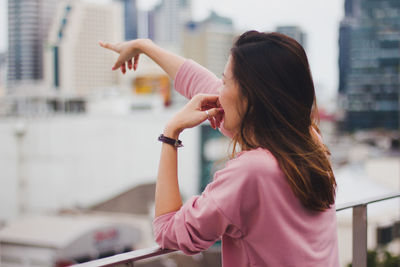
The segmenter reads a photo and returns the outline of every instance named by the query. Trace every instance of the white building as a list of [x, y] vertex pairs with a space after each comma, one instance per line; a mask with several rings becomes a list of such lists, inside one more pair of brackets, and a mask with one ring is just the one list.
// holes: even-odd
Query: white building
[[234, 32], [233, 23], [231, 19], [220, 16], [214, 12], [211, 12], [210, 16], [204, 20], [199, 22], [190, 22], [185, 25], [183, 45], [183, 51], [185, 57], [191, 58], [211, 71], [218, 76], [222, 74], [228, 58], [234, 39]]
[[116, 60], [116, 55], [112, 52], [100, 47], [97, 41], [101, 40], [112, 42], [122, 41], [124, 29], [123, 18], [123, 8], [121, 2], [99, 3], [76, 0], [74, 1], [62, 2], [59, 6], [52, 26], [49, 34], [48, 45], [46, 51], [48, 66], [46, 70], [46, 78], [48, 83], [57, 93], [61, 93], [61, 95], [82, 97], [86, 96], [98, 88], [103, 88], [112, 86], [118, 83], [119, 72], [110, 70]]
[[[10, 221], [23, 215], [47, 213], [70, 207], [88, 207], [137, 185], [156, 181], [161, 146], [157, 138], [163, 130], [166, 123], [177, 110], [169, 109], [155, 109], [153, 110], [138, 110], [124, 115], [118, 114], [95, 114], [43, 117], [34, 118], [22, 121], [18, 119], [0, 119], [0, 147], [2, 152], [0, 158], [0, 221]], [[185, 145], [179, 152], [179, 170], [183, 196], [188, 197], [198, 192], [198, 178], [200, 160], [199, 127], [184, 132], [181, 137]]]

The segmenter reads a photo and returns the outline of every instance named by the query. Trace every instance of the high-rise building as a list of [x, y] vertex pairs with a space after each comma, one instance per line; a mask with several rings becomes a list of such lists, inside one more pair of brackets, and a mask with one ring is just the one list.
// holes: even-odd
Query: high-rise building
[[66, 2], [59, 5], [52, 28], [49, 33], [49, 39], [46, 54], [49, 67], [46, 71], [47, 81], [55, 91], [62, 93], [60, 94], [80, 97], [84, 97], [98, 89], [113, 86], [118, 82], [119, 73], [111, 71], [111, 68], [115, 62], [116, 58], [116, 54], [99, 47], [98, 40], [103, 40], [109, 42], [117, 42], [122, 40], [124, 31], [123, 22], [123, 8], [121, 2], [113, 2], [101, 4], [92, 2], [78, 1]]
[[197, 22], [192, 21], [187, 23], [184, 30], [183, 51], [185, 57], [191, 58], [211, 71], [219, 77], [223, 71], [229, 55], [230, 48], [232, 47], [234, 36], [234, 32], [233, 23], [231, 19], [219, 16], [216, 12], [211, 12], [210, 16], [203, 21]]
[[160, 4], [156, 6], [150, 18], [153, 20], [154, 26], [154, 41], [159, 44], [171, 48], [175, 48], [177, 52], [181, 52], [182, 36], [184, 26], [187, 22], [191, 20], [191, 0], [162, 0]]
[[294, 39], [302, 45], [305, 50], [306, 48], [306, 34], [302, 31], [300, 27], [296, 26], [278, 26], [276, 30], [278, 32], [286, 35]]
[[39, 81], [43, 79], [43, 71], [44, 65], [43, 52], [44, 42], [47, 36], [49, 27], [51, 23], [57, 1], [53, 0], [8, 0], [8, 57], [7, 84], [8, 90], [11, 94], [14, 88], [20, 85]]
[[153, 35], [154, 27], [154, 10], [138, 10], [137, 31], [138, 38], [147, 38], [154, 39], [154, 33]]
[[138, 38], [138, 16], [137, 1], [135, 0], [118, 0], [122, 2], [123, 2], [124, 16], [124, 26], [125, 30], [124, 35], [125, 40], [130, 40]]
[[367, 128], [374, 128], [397, 129], [399, 124], [400, 69], [400, 4], [398, 0], [345, 0], [345, 17], [342, 21], [340, 27], [339, 48], [339, 83], [340, 103], [345, 113], [342, 129], [353, 130]]
[[1, 97], [5, 95], [5, 88], [6, 82], [5, 84], [6, 78], [5, 80], [6, 76], [6, 53], [0, 53], [0, 97]]

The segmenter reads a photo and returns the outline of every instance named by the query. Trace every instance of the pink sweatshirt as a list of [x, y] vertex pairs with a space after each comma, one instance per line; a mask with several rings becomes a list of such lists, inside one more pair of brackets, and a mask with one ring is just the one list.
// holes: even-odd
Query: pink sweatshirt
[[[259, 148], [250, 151], [240, 152], [237, 157], [227, 162], [225, 168], [215, 173], [213, 181], [209, 184], [201, 195], [192, 197], [177, 211], [162, 215], [156, 218], [153, 223], [155, 238], [157, 243], [164, 248], [180, 250], [187, 254], [193, 254], [207, 249], [217, 240], [222, 239], [222, 265], [231, 267], [238, 266], [304, 266], [339, 267], [337, 237], [336, 213], [334, 206], [323, 212], [317, 212], [306, 209], [294, 195], [283, 174], [274, 156], [266, 149]], [[191, 60], [187, 60], [179, 70], [175, 80], [176, 90], [189, 98], [198, 93], [216, 93], [222, 82], [211, 73]]]

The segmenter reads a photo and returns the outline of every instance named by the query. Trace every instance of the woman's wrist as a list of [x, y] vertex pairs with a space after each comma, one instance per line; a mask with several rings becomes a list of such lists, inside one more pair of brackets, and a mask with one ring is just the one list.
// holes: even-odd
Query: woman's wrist
[[150, 39], [135, 39], [137, 40], [132, 40], [133, 42], [137, 42], [137, 47], [139, 48], [140, 52], [145, 54], [148, 55], [147, 52], [148, 52], [147, 50], [148, 46], [152, 44], [152, 40]]
[[164, 133], [164, 136], [174, 139], [179, 139], [179, 136], [181, 132], [178, 128], [171, 124], [167, 124], [167, 125], [164, 130], [163, 135]]

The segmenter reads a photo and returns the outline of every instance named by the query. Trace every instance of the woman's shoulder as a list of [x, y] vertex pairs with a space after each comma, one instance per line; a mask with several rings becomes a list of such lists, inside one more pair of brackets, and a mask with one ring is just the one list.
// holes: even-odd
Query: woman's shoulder
[[260, 164], [262, 165], [259, 167], [265, 166], [265, 164], [269, 165], [269, 167], [271, 167], [270, 165], [275, 165], [277, 162], [275, 157], [274, 156], [268, 149], [264, 148], [255, 148], [257, 149], [253, 149], [239, 152], [236, 157], [231, 160], [240, 162], [239, 161], [243, 163], [244, 164], [250, 164], [253, 166], [257, 166]]
[[227, 162], [226, 168], [230, 168], [235, 169], [238, 171], [243, 171], [250, 176], [254, 176], [254, 174], [262, 174], [263, 176], [268, 174], [273, 175], [281, 173], [279, 165], [276, 159], [270, 151], [264, 148], [257, 148], [255, 149], [239, 152], [236, 157]]

